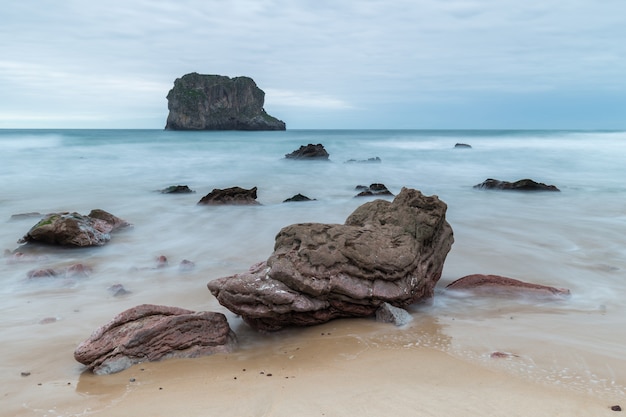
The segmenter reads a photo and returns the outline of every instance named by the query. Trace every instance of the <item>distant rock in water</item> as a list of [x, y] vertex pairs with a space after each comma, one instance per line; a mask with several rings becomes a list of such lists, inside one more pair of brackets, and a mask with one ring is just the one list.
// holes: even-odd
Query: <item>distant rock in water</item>
[[283, 203], [292, 202], [297, 202], [312, 201], [315, 199], [312, 199], [306, 196], [299, 193], [283, 201]]
[[302, 159], [325, 160], [329, 160], [329, 155], [322, 144], [308, 144], [305, 146], [300, 146], [300, 148], [290, 153], [285, 155], [285, 158], [290, 159], [296, 159], [300, 160]]
[[375, 183], [368, 186], [358, 185], [354, 188], [360, 192], [354, 197], [382, 196], [394, 196], [387, 188], [384, 184], [379, 183]]
[[492, 179], [486, 179], [483, 183], [475, 185], [474, 188], [483, 189], [509, 190], [522, 191], [560, 191], [555, 185], [547, 185], [543, 183], [539, 183], [530, 179], [524, 179], [513, 182], [503, 181]]
[[471, 149], [472, 147], [471, 145], [463, 143], [456, 143], [454, 147], [455, 148], [467, 149]]
[[196, 192], [192, 190], [186, 185], [174, 185], [158, 191], [164, 194], [179, 194], [190, 193], [194, 193]]
[[381, 157], [373, 157], [365, 160], [361, 160], [351, 159], [347, 160], [346, 163], [380, 163], [383, 161], [379, 158]]
[[198, 203], [201, 205], [257, 205], [261, 204], [256, 201], [257, 195], [257, 187], [248, 190], [240, 187], [232, 187], [225, 189], [213, 189], [212, 192], [203, 197]]
[[167, 95], [169, 113], [165, 129], [170, 130], [243, 130], [250, 131], [273, 130], [286, 130], [285, 123], [266, 113], [263, 107], [265, 94], [250, 77], [237, 77], [233, 78], [219, 75], [204, 75], [196, 73], [191, 73], [175, 80], [174, 86]]

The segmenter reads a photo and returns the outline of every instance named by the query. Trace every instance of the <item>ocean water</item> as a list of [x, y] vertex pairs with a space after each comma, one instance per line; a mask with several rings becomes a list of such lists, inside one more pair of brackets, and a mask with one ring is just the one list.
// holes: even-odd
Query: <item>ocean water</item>
[[[172, 305], [197, 310], [212, 310], [226, 313], [244, 348], [266, 342], [217, 303], [205, 286], [209, 280], [241, 272], [272, 254], [275, 234], [286, 225], [301, 222], [342, 223], [354, 209], [372, 198], [355, 198], [355, 186], [383, 182], [395, 195], [404, 187], [416, 188], [428, 195], [438, 195], [448, 206], [447, 218], [456, 235], [433, 303], [412, 306], [413, 323], [402, 329], [368, 323], [360, 337], [373, 347], [382, 344], [403, 348], [423, 345], [527, 379], [618, 400], [625, 399], [626, 375], [626, 302], [626, 132], [592, 131], [497, 131], [303, 130], [280, 132], [170, 132], [155, 130], [0, 130], [0, 249], [11, 252], [22, 249], [17, 241], [38, 221], [37, 217], [11, 218], [18, 213], [72, 211], [86, 214], [99, 207], [132, 223], [134, 228], [114, 233], [107, 246], [83, 249], [42, 248], [17, 261], [6, 253], [0, 264], [0, 357], [1, 395], [27, 407], [33, 381], [20, 375], [25, 371], [45, 382], [62, 384], [79, 379], [83, 368], [73, 360], [73, 349], [95, 329], [125, 309], [143, 303]], [[472, 273], [498, 274], [537, 283], [571, 289], [571, 298], [561, 301], [453, 296], [442, 290], [447, 283]], [[260, 206], [232, 207], [197, 206], [198, 200], [215, 188], [257, 186]], [[472, 187], [488, 178], [512, 181], [525, 178], [559, 186], [560, 193], [524, 193], [477, 190]], [[28, 271], [38, 268], [62, 267], [78, 262], [93, 268], [89, 277], [28, 279]], [[330, 162], [286, 161], [284, 155], [307, 143], [322, 143], [330, 155]], [[156, 191], [176, 184], [187, 185], [196, 193], [167, 196]], [[304, 203], [282, 203], [298, 192], [316, 200]], [[131, 293], [115, 298], [109, 288], [120, 283]], [[195, 263], [193, 271], [181, 271], [177, 266], [184, 258]], [[346, 163], [349, 159], [362, 160], [379, 156], [381, 163]], [[511, 352], [509, 359], [493, 360], [492, 352]], [[157, 268], [156, 257], [166, 255], [169, 267]], [[358, 326], [358, 320], [341, 320], [336, 325]], [[472, 149], [454, 149], [455, 143], [469, 143]]]

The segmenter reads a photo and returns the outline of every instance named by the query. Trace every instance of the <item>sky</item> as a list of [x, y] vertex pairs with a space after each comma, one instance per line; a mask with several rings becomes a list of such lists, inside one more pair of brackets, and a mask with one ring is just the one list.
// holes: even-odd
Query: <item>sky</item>
[[626, 129], [626, 1], [622, 0], [153, 0], [3, 0], [0, 15], [0, 128], [134, 128], [163, 129], [168, 113], [166, 96], [176, 79], [190, 72], [251, 77], [265, 93], [265, 111], [286, 122], [288, 129]]

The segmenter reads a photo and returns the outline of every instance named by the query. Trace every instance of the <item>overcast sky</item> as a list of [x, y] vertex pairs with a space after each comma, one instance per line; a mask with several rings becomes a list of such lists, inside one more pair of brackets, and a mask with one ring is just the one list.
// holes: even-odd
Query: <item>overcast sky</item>
[[0, 15], [0, 128], [163, 128], [168, 114], [166, 96], [175, 79], [189, 72], [251, 77], [266, 94], [265, 110], [287, 123], [287, 129], [362, 128], [519, 128], [626, 129], [626, 0], [167, 0], [3, 0]]

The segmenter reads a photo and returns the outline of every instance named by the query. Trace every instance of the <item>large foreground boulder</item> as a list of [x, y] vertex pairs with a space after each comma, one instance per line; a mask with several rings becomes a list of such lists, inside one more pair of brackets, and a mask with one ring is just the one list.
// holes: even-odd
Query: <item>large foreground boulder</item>
[[107, 243], [111, 238], [110, 233], [121, 228], [130, 226], [129, 223], [103, 210], [97, 209], [91, 211], [89, 215], [85, 216], [75, 212], [71, 213], [65, 212], [48, 214], [30, 229], [25, 236], [17, 242], [22, 243], [34, 242], [67, 246], [83, 247], [90, 246], [101, 246]]
[[417, 190], [404, 188], [393, 201], [377, 200], [362, 205], [351, 214], [343, 225], [313, 223], [297, 224], [285, 227], [277, 235], [273, 254], [265, 261], [253, 266], [248, 272], [214, 280], [208, 283], [208, 287], [222, 305], [239, 315], [254, 328], [271, 331], [293, 325], [313, 325], [341, 317], [361, 317], [374, 315], [384, 301], [399, 308], [432, 297], [435, 285], [441, 276], [444, 262], [453, 242], [453, 232], [445, 217], [447, 205], [435, 196], [425, 196]]
[[77, 361], [85, 365], [96, 374], [108, 374], [121, 371], [135, 364], [148, 361], [156, 361], [169, 358], [190, 358], [219, 353], [227, 353], [232, 351], [236, 345], [236, 338], [223, 314], [214, 312], [195, 312], [180, 308], [145, 304], [126, 310], [98, 329], [75, 349], [74, 356]]
[[206, 75], [195, 73], [191, 73], [175, 80], [174, 86], [167, 95], [169, 113], [165, 129], [172, 130], [285, 130], [286, 126], [284, 122], [273, 117], [266, 113], [263, 107], [265, 94], [250, 77], [230, 77], [218, 75]]

